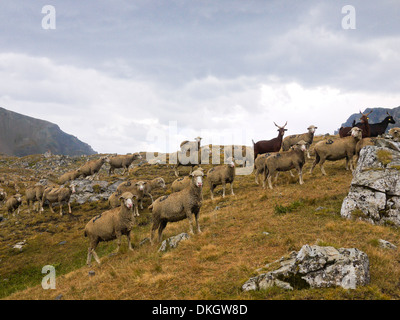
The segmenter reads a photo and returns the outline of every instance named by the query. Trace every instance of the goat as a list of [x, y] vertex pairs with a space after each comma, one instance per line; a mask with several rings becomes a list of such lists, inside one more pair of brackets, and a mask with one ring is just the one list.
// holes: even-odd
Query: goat
[[279, 126], [274, 122], [275, 126], [278, 127], [278, 135], [276, 138], [269, 140], [262, 140], [255, 143], [252, 139], [253, 144], [254, 154], [254, 160], [256, 159], [258, 154], [268, 153], [273, 152], [277, 152], [281, 149], [282, 141], [283, 136], [285, 131], [288, 131], [285, 128], [287, 124], [287, 120], [285, 124], [285, 125], [281, 127]]
[[[362, 116], [360, 118], [360, 123], [361, 123], [359, 127], [362, 131], [362, 138], [370, 137], [370, 126], [368, 122], [369, 118], [368, 117], [373, 111], [372, 109], [369, 113], [365, 114], [363, 114], [360, 110], [360, 112]], [[350, 132], [352, 129], [352, 127], [341, 127], [339, 130], [339, 136], [342, 138], [347, 137], [351, 134]]]
[[[384, 120], [378, 123], [370, 124], [369, 123], [370, 133], [370, 137], [376, 137], [380, 135], [384, 134], [389, 124], [394, 124], [396, 123], [393, 117], [387, 112], [386, 111], [387, 116]], [[354, 119], [352, 126], [362, 128], [363, 123], [360, 122], [356, 124]]]

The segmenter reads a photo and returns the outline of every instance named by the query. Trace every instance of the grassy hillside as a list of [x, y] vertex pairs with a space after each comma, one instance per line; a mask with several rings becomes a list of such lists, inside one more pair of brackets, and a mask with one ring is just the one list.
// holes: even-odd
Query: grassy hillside
[[[234, 184], [235, 196], [228, 194], [223, 200], [221, 187], [217, 187], [217, 193], [214, 201], [210, 200], [209, 187], [205, 183], [203, 205], [200, 212], [200, 225], [203, 232], [192, 236], [177, 247], [164, 253], [158, 252], [158, 246], [152, 246], [148, 243], [138, 244], [150, 234], [151, 216], [147, 209], [141, 211], [132, 236], [134, 251], [129, 253], [125, 237], [119, 254], [111, 254], [116, 248], [116, 242], [101, 243], [97, 250], [102, 262], [100, 267], [94, 261], [91, 267], [85, 266], [88, 242], [83, 235], [84, 226], [92, 217], [107, 209], [107, 202], [101, 202], [72, 206], [72, 215], [59, 216], [46, 209], [44, 214], [28, 213], [25, 206], [18, 217], [8, 217], [2, 208], [0, 212], [8, 219], [0, 223], [0, 297], [4, 299], [53, 299], [61, 294], [64, 299], [298, 299], [400, 299], [400, 258], [398, 250], [389, 250], [378, 247], [378, 239], [384, 239], [398, 245], [399, 230], [391, 225], [376, 226], [357, 220], [346, 220], [340, 217], [341, 204], [348, 191], [352, 177], [351, 172], [345, 170], [345, 161], [327, 162], [325, 166], [328, 176], [323, 177], [318, 166], [312, 176], [308, 173], [312, 160], [308, 159], [305, 168], [304, 185], [300, 186], [296, 178], [291, 178], [288, 173], [281, 174], [274, 190], [264, 189], [254, 183], [254, 175], [237, 176]], [[370, 260], [371, 284], [352, 291], [339, 288], [321, 289], [305, 289], [291, 291], [275, 288], [257, 292], [242, 292], [241, 287], [246, 280], [256, 274], [256, 269], [276, 260], [294, 250], [298, 250], [305, 244], [329, 245], [336, 247], [355, 247], [367, 253]], [[130, 170], [130, 178], [150, 179], [159, 176], [164, 177], [169, 188], [175, 177], [172, 169], [165, 165], [154, 166], [144, 165]], [[42, 275], [41, 270], [44, 265], [54, 265], [57, 276], [55, 290], [44, 290], [41, 286]], [[188, 232], [188, 221], [167, 224], [162, 239], [184, 232]], [[28, 243], [21, 252], [9, 246], [25, 239]], [[29, 176], [29, 170], [13, 169], [13, 174]], [[0, 174], [8, 174], [11, 169], [1, 166]], [[4, 187], [11, 194], [13, 186]], [[165, 193], [157, 190], [156, 197]], [[96, 275], [89, 275], [89, 271], [94, 271]]]

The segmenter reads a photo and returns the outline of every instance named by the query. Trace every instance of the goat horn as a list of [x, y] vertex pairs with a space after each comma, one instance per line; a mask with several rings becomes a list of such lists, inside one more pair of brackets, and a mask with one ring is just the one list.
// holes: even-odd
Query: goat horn
[[286, 128], [285, 127], [287, 124], [287, 120], [285, 124], [282, 128]]
[[281, 128], [274, 122], [273, 122], [276, 127]]

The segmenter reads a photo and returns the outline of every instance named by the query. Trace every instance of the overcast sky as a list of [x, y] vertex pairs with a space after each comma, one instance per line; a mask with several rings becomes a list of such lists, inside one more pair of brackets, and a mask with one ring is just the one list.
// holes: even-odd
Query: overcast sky
[[[400, 105], [400, 1], [305, 1], [271, 0], [257, 1], [145, 0], [141, 1], [69, 0], [5, 0], [0, 2], [0, 107], [58, 124], [62, 130], [89, 144], [99, 153], [126, 153], [140, 151], [175, 151], [182, 140], [191, 140], [200, 135], [204, 144], [215, 143], [252, 145], [251, 140], [271, 139], [278, 134], [273, 122], [282, 125], [287, 121], [287, 134], [303, 133], [311, 123], [318, 127], [316, 134], [333, 133], [351, 114], [370, 107], [396, 107]], [[49, 4], [55, 8], [55, 29], [46, 29], [41, 25], [54, 21], [41, 8]], [[355, 10], [355, 16], [341, 8], [350, 4]], [[356, 28], [345, 30], [342, 23]]]

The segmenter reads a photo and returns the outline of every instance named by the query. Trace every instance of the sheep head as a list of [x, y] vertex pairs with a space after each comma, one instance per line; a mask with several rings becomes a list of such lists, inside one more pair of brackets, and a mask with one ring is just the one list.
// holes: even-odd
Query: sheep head
[[314, 133], [315, 131], [318, 127], [314, 126], [315, 125], [310, 125], [307, 129], [310, 133]]
[[137, 196], [129, 192], [124, 192], [119, 198], [121, 202], [124, 206], [130, 210], [133, 210], [133, 198], [136, 197], [137, 199]]
[[201, 188], [203, 185], [203, 177], [206, 176], [203, 172], [202, 170], [198, 170], [198, 169], [194, 171], [189, 175], [191, 177], [193, 182], [194, 182], [195, 186]]

